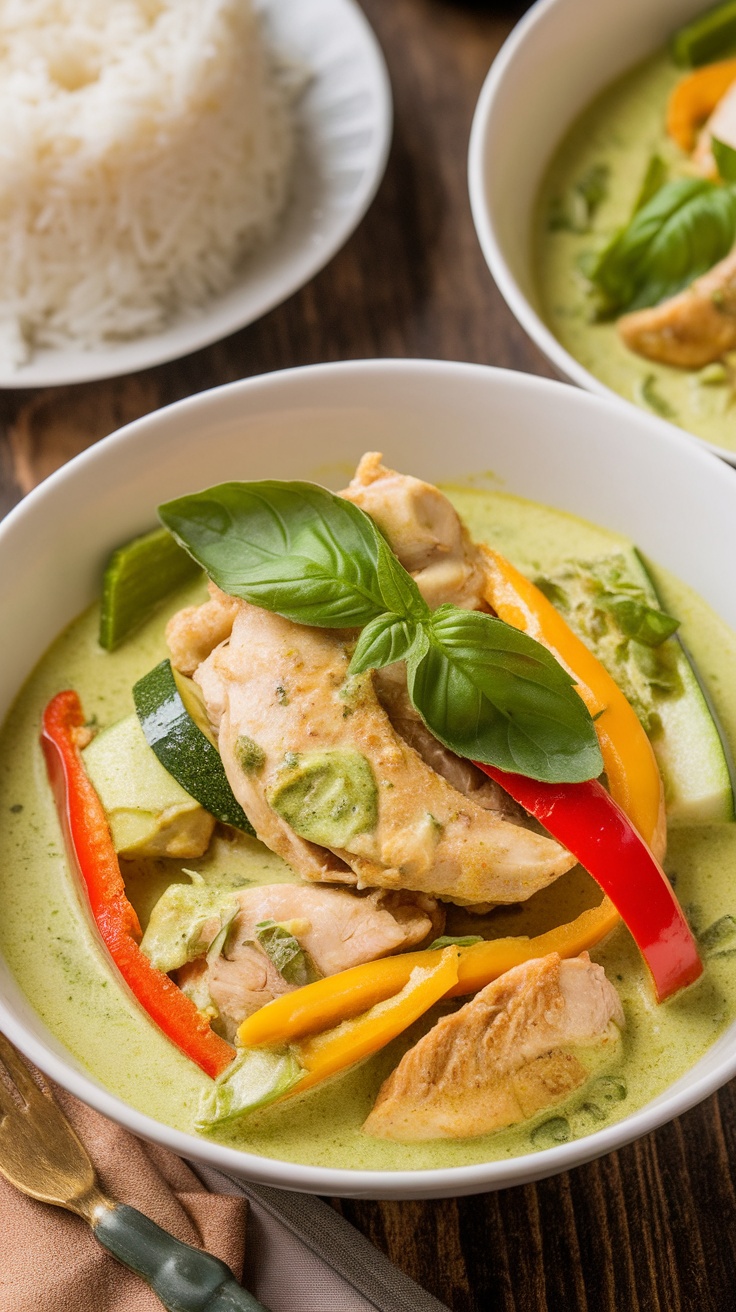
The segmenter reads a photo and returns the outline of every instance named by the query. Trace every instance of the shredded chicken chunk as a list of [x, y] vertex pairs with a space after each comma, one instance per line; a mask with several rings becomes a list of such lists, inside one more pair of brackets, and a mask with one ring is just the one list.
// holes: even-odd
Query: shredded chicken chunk
[[230, 785], [261, 839], [307, 879], [356, 881], [358, 886], [415, 890], [460, 903], [518, 902], [548, 884], [573, 865], [575, 860], [553, 840], [513, 824], [475, 804], [440, 776], [397, 734], [376, 695], [370, 674], [347, 680], [350, 651], [339, 632], [304, 627], [242, 602], [228, 643], [219, 646], [196, 672]]
[[208, 585], [210, 594], [210, 600], [198, 606], [186, 607], [174, 614], [166, 626], [166, 639], [170, 652], [172, 664], [184, 675], [191, 676], [216, 647], [229, 636], [239, 604], [237, 599], [225, 594], [211, 580]]
[[362, 1128], [368, 1135], [401, 1141], [479, 1136], [525, 1120], [564, 1098], [588, 1078], [588, 1071], [572, 1048], [616, 1042], [624, 1019], [620, 999], [601, 967], [591, 962], [587, 953], [568, 961], [554, 953], [514, 968], [489, 985], [459, 1011], [439, 1021], [406, 1055], [381, 1087], [375, 1105]]
[[[256, 925], [267, 920], [286, 923], [321, 975], [329, 975], [401, 950], [411, 949], [442, 931], [445, 915], [432, 899], [380, 892], [362, 895], [343, 890], [312, 887], [285, 883], [239, 890], [232, 895], [238, 909], [229, 932], [225, 951], [208, 961], [204, 955], [179, 969], [178, 981], [185, 991], [193, 993], [200, 1003], [208, 999], [217, 1010], [219, 1027], [231, 1039], [241, 1021], [277, 996], [296, 988], [281, 975], [256, 939]], [[204, 928], [199, 941], [203, 955], [220, 929], [220, 918], [214, 917]]]
[[727, 351], [736, 347], [736, 249], [682, 292], [653, 307], [624, 315], [618, 322], [618, 331], [625, 345], [634, 352], [656, 362], [686, 369], [697, 369], [717, 360]]
[[400, 561], [413, 576], [425, 599], [432, 608], [448, 602], [469, 609], [483, 609], [484, 572], [481, 555], [449, 500], [434, 486], [412, 476], [400, 474], [385, 467], [380, 453], [371, 452], [364, 455], [349, 486], [341, 495], [356, 504], [370, 516], [382, 531]]

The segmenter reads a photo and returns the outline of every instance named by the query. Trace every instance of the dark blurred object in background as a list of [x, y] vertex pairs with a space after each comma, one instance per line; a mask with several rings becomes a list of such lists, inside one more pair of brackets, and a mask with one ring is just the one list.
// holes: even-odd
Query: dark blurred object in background
[[498, 17], [505, 17], [511, 19], [517, 19], [532, 6], [533, 0], [437, 0], [438, 3], [454, 8], [478, 12], [486, 12]]

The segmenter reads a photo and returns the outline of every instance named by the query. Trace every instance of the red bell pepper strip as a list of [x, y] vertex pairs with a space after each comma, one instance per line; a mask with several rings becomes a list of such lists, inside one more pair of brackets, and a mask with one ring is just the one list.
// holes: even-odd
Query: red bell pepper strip
[[616, 907], [638, 946], [651, 973], [658, 1002], [663, 1001], [699, 977], [703, 968], [693, 936], [663, 869], [619, 805], [596, 779], [582, 783], [552, 784], [540, 782], [484, 764], [476, 763], [536, 819], [581, 862]]
[[235, 1050], [212, 1030], [205, 1017], [168, 976], [154, 967], [138, 945], [142, 933], [136, 912], [128, 900], [104, 810], [85, 770], [79, 747], [79, 731], [85, 723], [79, 696], [73, 691], [63, 691], [53, 698], [44, 711], [41, 742], [69, 857], [85, 888], [92, 915], [110, 957], [140, 1005], [169, 1039], [213, 1079], [231, 1063]]

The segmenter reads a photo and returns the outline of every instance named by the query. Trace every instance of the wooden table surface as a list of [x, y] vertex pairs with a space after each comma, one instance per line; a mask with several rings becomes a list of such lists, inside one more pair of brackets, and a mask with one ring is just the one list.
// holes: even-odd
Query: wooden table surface
[[[396, 121], [392, 153], [379, 196], [358, 231], [328, 267], [303, 290], [260, 322], [184, 360], [121, 379], [44, 390], [0, 392], [0, 514], [64, 461], [124, 423], [186, 395], [252, 374], [314, 362], [376, 356], [419, 356], [467, 360], [546, 374], [550, 370], [513, 319], [490, 279], [473, 231], [466, 189], [467, 141], [475, 99], [492, 58], [523, 7], [508, 3], [466, 5], [442, 0], [362, 0], [385, 51], [394, 88]], [[456, 1201], [391, 1203], [343, 1201], [337, 1205], [376, 1245], [456, 1312], [544, 1312], [627, 1312], [731, 1309], [736, 1302], [736, 1191], [729, 1158], [736, 1150], [736, 1093], [733, 1085], [660, 1131], [598, 1162], [538, 1184]]]

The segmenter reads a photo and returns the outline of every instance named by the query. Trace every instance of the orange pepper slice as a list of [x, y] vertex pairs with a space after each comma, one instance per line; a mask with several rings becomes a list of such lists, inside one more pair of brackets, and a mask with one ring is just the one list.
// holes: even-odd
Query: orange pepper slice
[[393, 997], [378, 1003], [361, 1016], [343, 1022], [335, 1028], [308, 1038], [293, 1047], [293, 1051], [307, 1072], [292, 1092], [301, 1092], [377, 1052], [416, 1021], [458, 981], [459, 948], [451, 946], [431, 955], [437, 958], [433, 964], [414, 966], [404, 987]]
[[657, 858], [661, 861], [666, 845], [666, 825], [663, 783], [652, 747], [633, 709], [607, 670], [570, 628], [562, 616], [540, 590], [507, 560], [493, 549], [483, 548], [486, 559], [486, 598], [499, 617], [511, 625], [526, 632], [549, 650], [576, 681], [577, 690], [596, 721], [596, 727], [610, 792]]
[[698, 129], [710, 116], [723, 96], [736, 79], [736, 59], [729, 59], [701, 67], [679, 81], [670, 95], [667, 108], [666, 121], [667, 132], [683, 150], [689, 153], [695, 147]]
[[[406, 986], [414, 969], [437, 965], [443, 950], [424, 950], [385, 958], [358, 966], [312, 983], [272, 1001], [244, 1021], [237, 1032], [242, 1046], [272, 1046], [296, 1042], [310, 1035], [331, 1031], [343, 1021], [349, 1021], [397, 994]], [[459, 949], [456, 979], [447, 985], [447, 996], [475, 992], [514, 966], [554, 951], [565, 957], [575, 956], [602, 940], [619, 922], [618, 912], [605, 897], [599, 906], [582, 912], [575, 920], [536, 937], [511, 937], [487, 941]]]

